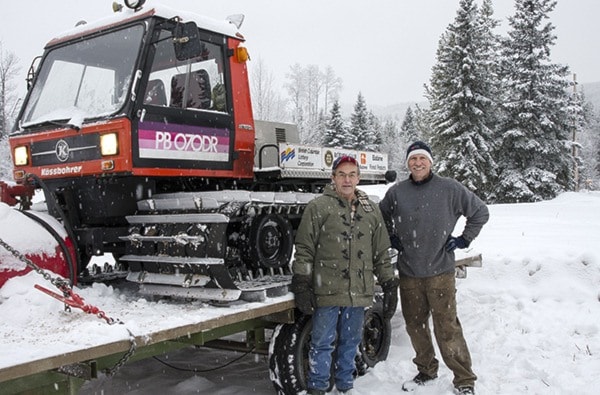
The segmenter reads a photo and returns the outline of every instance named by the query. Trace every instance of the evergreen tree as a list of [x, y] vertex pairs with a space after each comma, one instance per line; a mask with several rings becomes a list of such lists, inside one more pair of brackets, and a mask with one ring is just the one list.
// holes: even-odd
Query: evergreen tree
[[550, 48], [556, 40], [553, 24], [543, 22], [556, 5], [555, 0], [515, 0], [515, 15], [509, 18], [510, 30], [503, 46], [501, 68], [501, 74], [506, 95], [503, 100], [504, 119], [501, 128], [499, 152], [496, 156], [499, 167], [499, 181], [497, 186], [498, 202], [532, 202], [554, 198], [560, 192], [573, 188], [571, 143], [570, 139], [571, 119], [568, 115], [570, 105], [567, 91], [569, 84], [567, 80], [568, 67], [550, 63]]
[[324, 132], [327, 127], [327, 118], [321, 109], [319, 113], [317, 118], [312, 121], [306, 123], [308, 126], [305, 131], [305, 135], [303, 142], [310, 145], [323, 145]]
[[347, 145], [345, 140], [346, 134], [346, 129], [344, 121], [341, 114], [341, 108], [338, 100], [333, 103], [328, 121], [327, 121], [323, 139], [323, 145], [327, 147], [343, 147]]
[[[430, 105], [429, 121], [432, 129], [429, 141], [435, 156], [434, 166], [437, 173], [456, 179], [485, 199], [489, 198], [492, 193], [496, 166], [493, 156], [493, 145], [494, 127], [487, 114], [492, 111], [494, 90], [490, 84], [489, 71], [490, 53], [491, 44], [483, 38], [493, 36], [487, 29], [491, 28], [490, 16], [481, 16], [473, 0], [461, 0], [455, 21], [450, 24], [440, 40], [437, 52], [437, 61], [433, 68], [430, 86], [425, 87]], [[490, 9], [485, 10], [490, 13]]]
[[431, 138], [431, 130], [433, 129], [431, 126], [432, 123], [429, 109], [425, 109], [421, 108], [418, 104], [415, 104], [414, 117], [415, 130], [417, 131], [417, 139], [423, 141], [428, 142]]
[[367, 139], [367, 143], [365, 148], [370, 151], [380, 151], [383, 142], [382, 135], [382, 127], [380, 121], [371, 110], [368, 113], [367, 131], [366, 133]]
[[585, 98], [582, 94], [583, 108], [583, 125], [577, 137], [579, 151], [578, 155], [581, 159], [579, 170], [579, 188], [591, 190], [596, 190], [600, 189], [600, 114], [594, 110], [593, 105], [585, 100]]
[[497, 134], [501, 111], [497, 110], [501, 102], [500, 95], [502, 88], [499, 69], [501, 45], [502, 39], [495, 31], [501, 22], [493, 17], [494, 11], [493, 12], [492, 0], [484, 0], [478, 14], [476, 21], [476, 33], [475, 38], [477, 42], [479, 65], [482, 75], [487, 77], [484, 85], [486, 92], [485, 98], [489, 101], [486, 102], [485, 111], [482, 115], [485, 119], [486, 125], [494, 128], [495, 135]]
[[384, 121], [381, 134], [382, 138], [382, 143], [380, 149], [380, 151], [388, 155], [388, 167], [393, 170], [399, 171], [400, 169], [404, 169], [404, 155], [406, 145], [399, 130], [397, 123], [394, 119], [389, 118]]
[[582, 145], [577, 141], [581, 141], [582, 134], [586, 124], [586, 119], [584, 107], [584, 99], [582, 94], [576, 91], [576, 82], [572, 82], [574, 87], [573, 92], [569, 97], [569, 101], [566, 110], [570, 132], [572, 137], [571, 142], [571, 152], [573, 157], [572, 170], [572, 174], [575, 190], [579, 189], [580, 176], [580, 172], [584, 166], [584, 162], [581, 155], [582, 151]]
[[401, 136], [403, 143], [407, 146], [413, 142], [419, 140], [424, 140], [419, 129], [418, 130], [417, 120], [415, 116], [411, 107], [409, 106], [406, 111], [400, 130], [401, 130]]
[[366, 103], [361, 93], [359, 92], [350, 121], [350, 133], [353, 137], [354, 142], [351, 148], [361, 150], [365, 150], [373, 142], [370, 126], [370, 117], [366, 105]]

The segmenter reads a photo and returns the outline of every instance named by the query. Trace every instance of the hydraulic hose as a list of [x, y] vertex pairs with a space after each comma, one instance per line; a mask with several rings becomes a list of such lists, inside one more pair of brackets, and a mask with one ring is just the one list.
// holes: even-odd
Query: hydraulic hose
[[[65, 229], [68, 235], [71, 239], [76, 250], [75, 257], [75, 277], [81, 268], [83, 270], [79, 254], [77, 250], [77, 240], [76, 238], [70, 222], [62, 209], [58, 204], [54, 195], [43, 181], [37, 175], [33, 174], [29, 174], [26, 176], [26, 180], [33, 179], [38, 186], [41, 187], [47, 200], [46, 204], [51, 204], [53, 209], [58, 213], [63, 223]], [[70, 261], [71, 257], [67, 250], [65, 244], [65, 253]], [[73, 271], [72, 269], [69, 270]]]
[[[69, 271], [69, 278], [70, 284], [72, 287], [75, 283], [77, 269], [76, 262], [73, 262], [72, 256], [64, 240], [63, 239], [54, 228], [40, 217], [28, 211], [22, 210], [21, 213], [40, 224], [47, 231], [52, 235], [57, 242], [61, 248], [65, 256], [68, 265]], [[79, 254], [75, 253], [76, 257]], [[72, 241], [75, 243], [75, 240]]]

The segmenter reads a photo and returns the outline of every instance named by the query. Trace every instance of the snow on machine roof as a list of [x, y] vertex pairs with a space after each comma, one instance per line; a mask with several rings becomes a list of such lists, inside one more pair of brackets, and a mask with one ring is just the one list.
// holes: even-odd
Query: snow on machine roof
[[151, 7], [143, 7], [137, 10], [125, 8], [114, 14], [89, 23], [84, 21], [80, 22], [73, 28], [59, 34], [47, 43], [46, 48], [69, 40], [74, 38], [83, 36], [97, 32], [132, 21], [145, 19], [154, 16], [163, 18], [168, 20], [177, 17], [183, 22], [195, 22], [197, 26], [201, 29], [219, 33], [242, 40], [245, 40], [234, 23], [226, 19], [220, 20], [190, 12], [177, 10], [166, 6], [157, 4]]

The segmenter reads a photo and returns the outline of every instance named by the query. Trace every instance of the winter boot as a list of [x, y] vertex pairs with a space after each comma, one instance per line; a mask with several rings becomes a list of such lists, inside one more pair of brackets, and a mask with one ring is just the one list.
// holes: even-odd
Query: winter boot
[[459, 386], [461, 387], [457, 387], [456, 390], [459, 395], [473, 395], [475, 394], [474, 387], [472, 386]]
[[430, 376], [424, 373], [420, 372], [411, 380], [407, 381], [403, 383], [402, 389], [405, 391], [413, 391], [419, 386], [425, 385], [426, 384], [437, 378], [437, 374]]

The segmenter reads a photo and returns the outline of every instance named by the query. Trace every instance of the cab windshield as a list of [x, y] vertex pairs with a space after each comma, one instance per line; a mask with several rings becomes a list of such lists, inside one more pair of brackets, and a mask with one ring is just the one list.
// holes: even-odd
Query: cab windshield
[[54, 121], [62, 121], [73, 123], [74, 118], [80, 120], [110, 115], [118, 111], [123, 107], [134, 73], [135, 61], [138, 54], [144, 32], [144, 26], [140, 24], [103, 35], [71, 43], [52, 50], [46, 55], [39, 69], [37, 78], [25, 105], [20, 125], [22, 127]]

